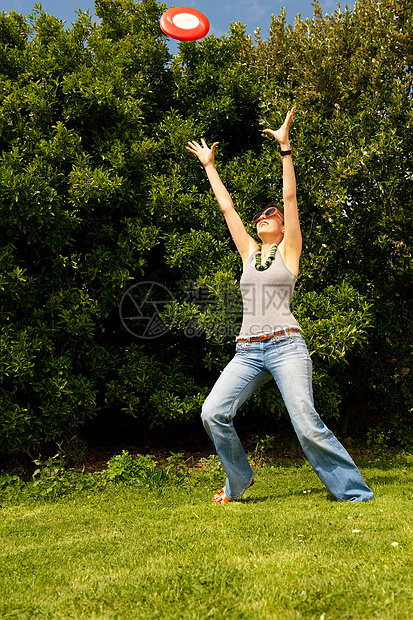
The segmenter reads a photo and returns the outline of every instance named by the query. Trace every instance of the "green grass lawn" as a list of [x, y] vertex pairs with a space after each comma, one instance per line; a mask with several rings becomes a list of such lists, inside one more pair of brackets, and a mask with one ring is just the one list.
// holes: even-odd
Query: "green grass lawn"
[[217, 487], [215, 474], [191, 474], [185, 483], [152, 489], [114, 484], [73, 492], [53, 501], [25, 496], [3, 500], [0, 510], [0, 618], [5, 619], [59, 618], [110, 619], [176, 619], [238, 618], [290, 620], [307, 619], [413, 619], [413, 490], [412, 459], [405, 456], [395, 464], [363, 467], [363, 474], [376, 493], [376, 499], [368, 503], [339, 503], [334, 501], [308, 466], [256, 468], [256, 483], [241, 500], [223, 506], [213, 504], [211, 498]]

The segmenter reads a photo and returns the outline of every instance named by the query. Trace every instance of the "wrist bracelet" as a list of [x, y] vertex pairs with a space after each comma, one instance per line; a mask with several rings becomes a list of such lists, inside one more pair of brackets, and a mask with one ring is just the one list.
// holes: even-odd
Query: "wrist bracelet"
[[286, 151], [281, 150], [280, 152], [282, 157], [293, 154], [291, 149], [289, 150], [284, 150]]

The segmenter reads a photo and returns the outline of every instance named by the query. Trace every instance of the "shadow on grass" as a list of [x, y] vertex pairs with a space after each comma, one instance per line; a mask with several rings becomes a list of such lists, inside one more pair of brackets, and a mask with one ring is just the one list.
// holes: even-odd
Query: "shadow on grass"
[[368, 476], [368, 484], [374, 486], [384, 486], [392, 484], [399, 484], [404, 482], [402, 475], [402, 471], [398, 474], [393, 475], [377, 476]]
[[[289, 498], [294, 497], [301, 497], [306, 494], [313, 496], [324, 494], [327, 492], [323, 489], [314, 488], [303, 491], [293, 491], [286, 493], [278, 493], [270, 494], [262, 496], [255, 496], [244, 497], [234, 501], [241, 503], [260, 503], [273, 500], [280, 500]], [[336, 502], [337, 500], [331, 496]]]

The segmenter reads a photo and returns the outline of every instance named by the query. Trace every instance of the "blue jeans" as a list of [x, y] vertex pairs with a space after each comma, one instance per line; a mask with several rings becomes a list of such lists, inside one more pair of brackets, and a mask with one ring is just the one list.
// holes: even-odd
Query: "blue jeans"
[[295, 431], [305, 454], [317, 475], [331, 493], [341, 501], [366, 501], [374, 498], [374, 494], [364, 481], [357, 467], [348, 453], [320, 418], [314, 407], [312, 387], [312, 363], [305, 343], [300, 333], [292, 333], [265, 341], [237, 343], [235, 356], [225, 368], [203, 405], [202, 418], [205, 428], [213, 442], [227, 477], [225, 488], [226, 495], [233, 500], [241, 497], [252, 481], [253, 473], [241, 443], [233, 425], [233, 419], [238, 409], [255, 390], [273, 377], [280, 391], [289, 414]]

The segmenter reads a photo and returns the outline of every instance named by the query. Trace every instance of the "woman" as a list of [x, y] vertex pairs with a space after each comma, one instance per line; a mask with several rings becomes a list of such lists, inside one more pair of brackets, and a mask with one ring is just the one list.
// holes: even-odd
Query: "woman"
[[212, 501], [222, 504], [241, 497], [249, 486], [253, 485], [253, 473], [232, 421], [240, 405], [261, 385], [273, 377], [279, 388], [296, 433], [306, 456], [320, 479], [336, 498], [343, 501], [365, 501], [375, 497], [348, 453], [322, 421], [314, 408], [312, 389], [312, 364], [298, 323], [290, 311], [290, 303], [299, 267], [302, 243], [297, 204], [295, 175], [289, 138], [289, 128], [295, 110], [294, 106], [287, 114], [284, 122], [278, 130], [264, 129], [280, 144], [283, 169], [283, 210], [272, 204], [254, 217], [261, 248], [247, 232], [215, 167], [214, 158], [218, 142], [209, 148], [203, 138], [201, 145], [194, 141], [188, 142], [187, 150], [196, 155], [204, 168], [245, 267], [240, 282], [244, 309], [241, 330], [237, 340], [235, 356], [223, 371], [205, 402], [202, 411], [202, 418], [205, 428], [213, 442], [227, 476], [225, 487], [215, 494]]

